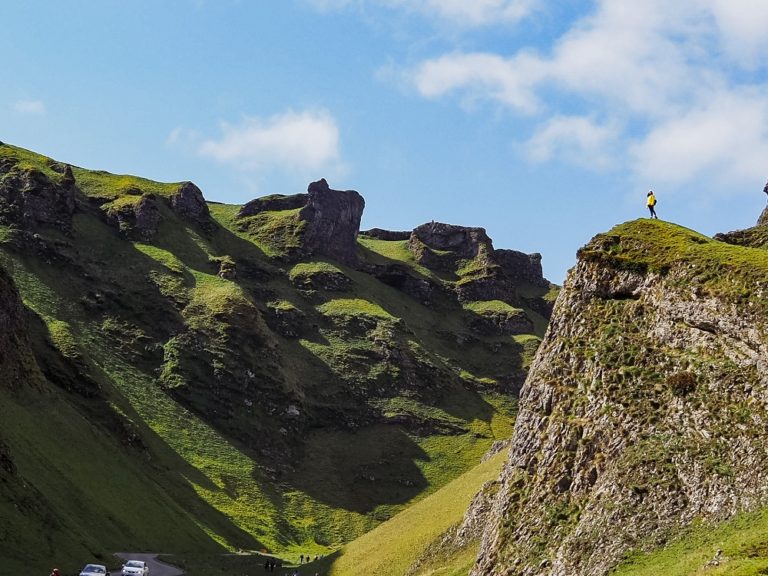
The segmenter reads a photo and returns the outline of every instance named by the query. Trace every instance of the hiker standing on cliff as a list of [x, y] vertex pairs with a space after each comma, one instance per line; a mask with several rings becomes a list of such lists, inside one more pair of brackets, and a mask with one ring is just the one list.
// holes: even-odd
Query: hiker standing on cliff
[[658, 219], [655, 210], [655, 206], [657, 202], [654, 192], [652, 190], [647, 193], [647, 206], [650, 212], [650, 218]]

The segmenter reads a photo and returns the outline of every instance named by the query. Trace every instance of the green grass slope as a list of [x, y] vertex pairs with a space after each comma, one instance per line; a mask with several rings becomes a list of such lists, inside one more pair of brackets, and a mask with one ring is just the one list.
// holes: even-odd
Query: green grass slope
[[[472, 499], [484, 483], [497, 478], [506, 456], [505, 451], [468, 471], [439, 490], [342, 548], [337, 558], [332, 559], [328, 575], [333, 576], [343, 576], [361, 574], [375, 574], [381, 576], [402, 576], [432, 542], [452, 526], [460, 522]], [[455, 556], [440, 559], [438, 567], [426, 568], [416, 574], [450, 576], [457, 574], [467, 574], [476, 557], [477, 546], [470, 546]]]
[[768, 508], [758, 512], [741, 515], [731, 521], [716, 525], [706, 525], [698, 524], [686, 530], [677, 538], [659, 550], [649, 553], [636, 553], [629, 556], [612, 574], [616, 576], [655, 576], [661, 574], [668, 576], [698, 576], [702, 575], [727, 576], [759, 576], [768, 573]]

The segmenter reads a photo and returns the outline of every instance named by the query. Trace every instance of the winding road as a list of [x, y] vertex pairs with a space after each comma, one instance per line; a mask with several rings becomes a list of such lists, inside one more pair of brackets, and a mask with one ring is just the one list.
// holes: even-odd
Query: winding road
[[[184, 574], [179, 568], [169, 565], [157, 560], [157, 554], [123, 553], [116, 553], [115, 555], [124, 560], [138, 560], [147, 562], [149, 570], [149, 576], [183, 576]], [[120, 570], [113, 572], [113, 576], [119, 576]]]

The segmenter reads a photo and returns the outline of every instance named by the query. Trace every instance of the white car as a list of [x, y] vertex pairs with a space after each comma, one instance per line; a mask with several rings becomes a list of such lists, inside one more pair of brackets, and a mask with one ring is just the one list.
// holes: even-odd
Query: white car
[[122, 576], [148, 576], [149, 572], [146, 562], [137, 560], [128, 560], [122, 567]]
[[110, 576], [110, 572], [106, 568], [104, 565], [91, 564], [87, 564], [81, 571], [79, 576]]

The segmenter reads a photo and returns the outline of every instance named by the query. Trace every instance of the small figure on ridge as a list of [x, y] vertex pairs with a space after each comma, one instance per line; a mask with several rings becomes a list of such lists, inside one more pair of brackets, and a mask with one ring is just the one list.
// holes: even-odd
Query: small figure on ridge
[[654, 192], [652, 190], [647, 193], [647, 206], [650, 212], [651, 218], [659, 219], [658, 218], [655, 211], [655, 206], [657, 202]]

